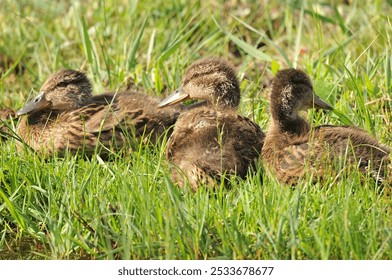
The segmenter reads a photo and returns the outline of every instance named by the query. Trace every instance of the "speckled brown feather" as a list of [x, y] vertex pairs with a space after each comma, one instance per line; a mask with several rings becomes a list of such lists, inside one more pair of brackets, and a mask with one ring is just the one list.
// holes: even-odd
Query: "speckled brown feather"
[[[186, 173], [193, 189], [197, 189], [200, 184], [206, 183], [211, 185], [214, 179], [220, 180], [223, 175], [237, 175], [244, 179], [248, 171], [249, 167], [253, 165], [255, 159], [259, 156], [262, 146], [264, 135], [259, 126], [246, 117], [240, 116], [233, 112], [224, 112], [216, 111], [210, 108], [205, 107], [195, 109], [189, 112], [182, 113], [176, 124], [172, 135], [169, 140], [167, 151], [167, 158]], [[178, 173], [175, 169], [173, 175], [174, 180], [183, 183]]]
[[329, 176], [334, 177], [338, 175], [341, 170], [336, 170], [339, 161], [344, 161], [346, 166], [357, 165], [360, 171], [364, 173], [370, 172], [377, 180], [386, 182], [390, 169], [390, 148], [383, 145], [363, 130], [355, 127], [343, 126], [321, 126], [311, 129], [306, 120], [299, 116], [298, 111], [313, 107], [308, 101], [313, 99], [313, 89], [309, 78], [301, 71], [293, 69], [279, 71], [273, 83], [271, 95], [270, 108], [272, 116], [272, 121], [268, 130], [262, 151], [263, 160], [268, 168], [281, 182], [292, 185], [297, 183], [299, 179], [311, 174], [314, 182]]
[[[20, 121], [17, 131], [21, 138], [32, 148], [36, 151], [46, 155], [55, 153], [61, 156], [67, 150], [74, 153], [79, 150], [87, 154], [92, 154], [97, 148], [97, 152], [104, 154], [108, 153], [106, 149], [101, 150], [100, 146], [113, 150], [120, 149], [126, 141], [121, 130], [117, 129], [121, 120], [114, 116], [115, 112], [112, 112], [107, 106], [100, 104], [92, 103], [75, 110], [62, 112], [51, 111], [37, 112], [30, 115]], [[103, 125], [93, 119], [98, 118]]]
[[124, 92], [120, 92], [116, 94], [106, 94], [93, 96], [93, 100], [96, 102], [101, 102], [105, 101], [106, 104], [113, 104], [110, 106], [118, 107], [116, 115], [125, 120], [125, 123], [132, 123], [133, 129], [136, 137], [142, 138], [146, 141], [150, 141], [153, 143], [157, 143], [162, 136], [167, 132], [169, 136], [172, 132], [172, 128], [179, 116], [181, 111], [187, 110], [187, 107], [179, 105], [166, 108], [157, 108], [160, 101], [157, 97], [149, 96], [139, 92], [129, 90]]
[[42, 87], [40, 92], [45, 94], [45, 98], [50, 101], [52, 107], [32, 112], [22, 118], [16, 130], [23, 140], [35, 150], [45, 154], [50, 154], [54, 153], [61, 154], [66, 150], [73, 152], [81, 149], [86, 155], [97, 151], [104, 155], [110, 151], [121, 149], [130, 137], [137, 141], [148, 139], [155, 142], [164, 134], [166, 129], [172, 126], [178, 117], [178, 107], [158, 109], [159, 99], [134, 91], [129, 91], [91, 96], [91, 84], [83, 73], [72, 70], [61, 70], [49, 78]]
[[194, 191], [203, 183], [214, 187], [214, 181], [220, 181], [224, 175], [237, 175], [244, 178], [248, 171], [260, 154], [264, 138], [264, 134], [258, 125], [247, 118], [237, 114], [236, 109], [240, 100], [240, 95], [238, 83], [234, 69], [228, 61], [214, 58], [198, 61], [189, 67], [183, 80], [183, 88], [189, 92], [190, 98], [207, 100], [206, 106], [199, 107], [182, 113], [176, 124], [172, 135], [169, 139], [166, 155], [168, 160], [176, 166], [173, 171], [172, 177], [180, 186], [184, 185], [184, 173]]
[[240, 102], [240, 93], [239, 84], [234, 66], [232, 63], [224, 59], [213, 57], [197, 61], [188, 68], [183, 79], [182, 86], [184, 90], [190, 93], [192, 99], [200, 99], [207, 100], [210, 106], [218, 107], [221, 109], [230, 109], [237, 108]]

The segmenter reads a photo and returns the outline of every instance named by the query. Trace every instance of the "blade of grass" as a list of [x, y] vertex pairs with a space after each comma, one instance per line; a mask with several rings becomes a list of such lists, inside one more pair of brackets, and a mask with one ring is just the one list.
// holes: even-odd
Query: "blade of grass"
[[82, 16], [81, 18], [77, 17], [81, 25], [81, 36], [83, 41], [84, 49], [85, 53], [87, 57], [87, 60], [92, 71], [93, 75], [95, 79], [100, 76], [99, 75], [99, 71], [100, 67], [98, 56], [96, 52], [96, 49], [88, 33], [88, 28], [84, 17]]
[[176, 40], [164, 51], [161, 54], [158, 58], [157, 60], [159, 64], [160, 64], [173, 54], [193, 33], [199, 26], [201, 22], [198, 22], [186, 33], [182, 36], [181, 36]]
[[351, 125], [355, 125], [353, 123], [348, 116], [339, 110], [335, 108], [335, 109], [332, 110], [333, 113], [337, 116], [338, 116], [338, 118], [343, 124], [353, 126]]
[[[25, 230], [27, 229], [26, 224], [24, 217], [17, 209], [14, 205], [13, 203], [3, 191], [0, 187], [0, 196], [4, 201], [7, 207], [7, 208], [18, 225], [21, 229]], [[20, 186], [14, 193], [12, 196], [13, 196], [20, 190]]]
[[24, 55], [26, 51], [25, 49], [18, 57], [8, 70], [2, 75], [0, 79], [0, 83], [1, 83], [14, 71], [16, 67], [19, 63]]
[[302, 30], [304, 22], [304, 7], [303, 3], [302, 3], [300, 11], [299, 24], [298, 22], [297, 33], [295, 43], [295, 49], [294, 56], [293, 67], [297, 67], [297, 64], [298, 60], [301, 50], [301, 44]]
[[392, 92], [391, 77], [391, 59], [392, 55], [389, 49], [388, 50], [387, 48], [385, 58], [386, 56], [385, 63], [385, 67], [386, 85], [386, 90], [389, 96], [391, 96]]
[[[331, 18], [320, 14], [313, 10], [305, 9], [304, 8], [304, 12], [309, 15], [324, 22], [325, 23], [329, 23], [335, 25], [336, 25], [336, 21], [335, 20]], [[303, 6], [302, 4], [301, 7]]]
[[151, 35], [148, 48], [147, 55], [147, 69], [150, 69], [150, 65], [152, 58], [152, 54], [154, 47], [155, 40], [156, 34], [156, 29], [154, 29]]
[[127, 58], [127, 71], [129, 71], [133, 69], [136, 63], [135, 55], [140, 45], [144, 32], [148, 18], [147, 16], [144, 20], [140, 29], [133, 44], [131, 45]]
[[224, 29], [218, 22], [214, 16], [213, 19], [215, 23], [222, 32], [228, 36], [230, 40], [231, 40], [243, 50], [248, 54], [261, 61], [265, 61], [270, 62], [272, 61], [272, 58], [269, 56], [260, 51], [256, 48], [242, 40], [238, 38]]
[[234, 15], [230, 15], [244, 26], [250, 30], [261, 36], [262, 39], [266, 44], [274, 49], [278, 50], [278, 51], [281, 55], [289, 67], [292, 67], [292, 64], [285, 51], [277, 45], [271, 40], [268, 37], [265, 33], [263, 33], [247, 23]]

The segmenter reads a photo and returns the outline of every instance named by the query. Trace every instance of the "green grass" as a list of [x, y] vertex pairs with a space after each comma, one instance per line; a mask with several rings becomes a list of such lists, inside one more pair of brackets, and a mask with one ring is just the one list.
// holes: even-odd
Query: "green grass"
[[[238, 65], [243, 94], [240, 112], [254, 119], [265, 131], [269, 123], [267, 92], [270, 79], [278, 69], [290, 66], [303, 68], [312, 77], [317, 93], [336, 107], [335, 113], [311, 112], [307, 115], [313, 124], [353, 124], [365, 129], [388, 145], [392, 146], [392, 90], [391, 79], [392, 39], [391, 5], [384, 1], [351, 1], [349, 6], [340, 1], [279, 1], [264, 1], [246, 4], [241, 1], [201, 1], [191, 5], [186, 1], [124, 1], [116, 0], [86, 1], [17, 1], [5, 0], [0, 9], [0, 107], [19, 108], [36, 93], [49, 75], [60, 68], [75, 68], [86, 72], [93, 82], [95, 91], [114, 90], [128, 86], [141, 88], [149, 94], [161, 96], [177, 88], [186, 67], [196, 59], [209, 56], [226, 56]], [[87, 159], [77, 156], [43, 159], [29, 151], [17, 154], [15, 140], [0, 143], [0, 259], [392, 259], [392, 199], [379, 192], [372, 181], [361, 184], [357, 173], [321, 184], [312, 185], [306, 178], [294, 189], [278, 183], [276, 179], [267, 175], [260, 161], [256, 172], [250, 174], [246, 180], [232, 180], [232, 189], [219, 188], [214, 192], [201, 188], [196, 194], [187, 189], [178, 189], [170, 180], [169, 166], [164, 157], [165, 143], [154, 148], [139, 146], [130, 152], [106, 162], [97, 157]]]

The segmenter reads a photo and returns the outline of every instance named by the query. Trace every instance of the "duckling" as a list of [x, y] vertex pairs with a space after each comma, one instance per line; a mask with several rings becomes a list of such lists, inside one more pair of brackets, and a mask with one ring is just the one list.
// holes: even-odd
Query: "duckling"
[[91, 84], [86, 75], [81, 72], [73, 70], [61, 70], [49, 77], [42, 87], [39, 94], [17, 112], [18, 116], [25, 115], [19, 123], [16, 131], [22, 139], [36, 151], [40, 151], [44, 154], [63, 154], [66, 149], [74, 153], [80, 149], [86, 154], [93, 154], [99, 145], [105, 147], [100, 150], [102, 154], [108, 153], [108, 149], [116, 150], [122, 147], [128, 136], [135, 136], [140, 139], [152, 134], [151, 139], [156, 140], [164, 133], [165, 129], [173, 125], [179, 114], [175, 109], [156, 109], [160, 99], [138, 92], [130, 91], [114, 93], [109, 93], [93, 96]]
[[160, 103], [159, 108], [169, 106], [188, 99], [204, 100], [204, 105], [182, 112], [168, 141], [166, 158], [181, 170], [173, 169], [172, 178], [181, 188], [185, 183], [181, 173], [185, 173], [193, 190], [197, 190], [202, 183], [214, 187], [216, 181], [221, 181], [224, 175], [237, 175], [243, 179], [246, 175], [249, 168], [259, 156], [265, 135], [257, 124], [245, 117], [238, 115], [236, 111], [240, 102], [240, 90], [236, 72], [232, 64], [224, 59], [216, 58], [210, 58], [194, 62], [187, 70], [180, 88]]
[[[325, 125], [311, 128], [308, 122], [299, 115], [299, 111], [312, 108], [333, 110], [332, 106], [320, 99], [314, 92], [311, 80], [303, 71], [294, 69], [286, 69], [278, 72], [272, 83], [272, 89], [270, 97], [270, 110], [272, 118], [262, 149], [262, 157], [265, 164], [269, 169], [281, 182], [291, 185], [297, 184], [298, 180], [310, 172], [314, 183], [328, 175], [327, 168], [336, 168], [336, 161], [346, 157], [349, 163], [357, 163], [360, 171], [364, 173], [372, 170], [377, 177], [377, 181], [381, 181], [386, 178], [386, 171], [389, 160], [390, 148], [381, 144], [365, 131], [357, 127]], [[340, 170], [331, 170], [336, 172]]]

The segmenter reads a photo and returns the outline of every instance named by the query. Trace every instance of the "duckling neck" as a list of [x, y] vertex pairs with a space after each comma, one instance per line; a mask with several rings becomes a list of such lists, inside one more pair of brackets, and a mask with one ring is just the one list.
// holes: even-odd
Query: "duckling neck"
[[213, 102], [209, 101], [208, 101], [204, 104], [212, 108], [217, 111], [236, 111], [238, 107], [238, 106], [222, 99]]
[[310, 126], [306, 120], [301, 117], [298, 113], [299, 112], [290, 112], [288, 115], [286, 112], [280, 111], [278, 112], [273, 112], [272, 115], [274, 125], [274, 129], [279, 131], [280, 133], [284, 133], [297, 136], [303, 135], [309, 132], [310, 128]]
[[52, 119], [52, 120], [57, 118], [57, 117], [61, 112], [50, 110], [42, 110], [44, 111], [35, 112], [31, 114], [29, 114], [23, 118], [27, 123], [30, 126], [39, 126], [43, 124], [48, 125], [48, 120]]

